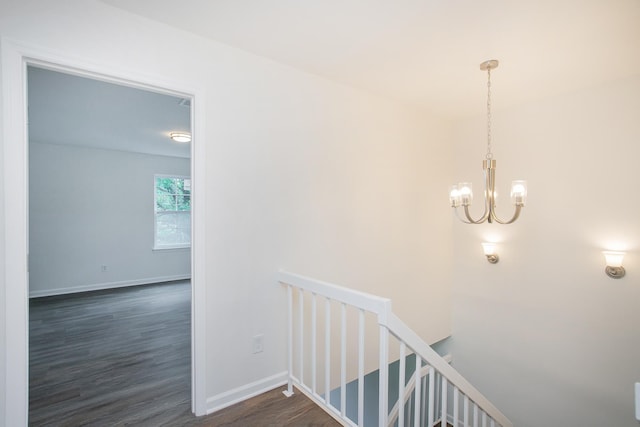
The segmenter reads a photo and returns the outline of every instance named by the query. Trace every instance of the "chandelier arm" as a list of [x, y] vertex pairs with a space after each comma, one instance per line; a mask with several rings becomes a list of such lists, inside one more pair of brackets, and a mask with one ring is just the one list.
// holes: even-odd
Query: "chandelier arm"
[[457, 208], [456, 206], [454, 209], [454, 213], [455, 212], [457, 218], [462, 222], [468, 224], [475, 224], [475, 222], [472, 222], [468, 220], [465, 218], [461, 217]]
[[467, 218], [470, 224], [480, 224], [486, 221], [489, 216], [489, 212], [486, 209], [486, 203], [485, 206], [485, 212], [482, 217], [477, 220], [474, 220], [471, 216], [469, 210], [469, 206], [467, 205], [463, 205], [466, 218]]
[[506, 221], [502, 220], [498, 217], [496, 212], [495, 197], [495, 163], [488, 170], [488, 183], [490, 190], [488, 193], [489, 195], [488, 200], [489, 198], [490, 207], [489, 222], [495, 221], [496, 222], [503, 225], [510, 224], [517, 220], [521, 212], [522, 205], [516, 203], [516, 209], [513, 216], [510, 220]]
[[492, 209], [491, 216], [497, 223], [505, 225], [510, 224], [516, 221], [519, 217], [521, 212], [522, 207], [523, 206], [518, 204], [516, 207], [513, 217], [508, 221], [504, 221], [498, 218], [495, 212]]
[[495, 205], [495, 161], [488, 158], [483, 164], [483, 168], [485, 177], [485, 213], [483, 216], [482, 221], [488, 220], [489, 223], [492, 223], [494, 215]]

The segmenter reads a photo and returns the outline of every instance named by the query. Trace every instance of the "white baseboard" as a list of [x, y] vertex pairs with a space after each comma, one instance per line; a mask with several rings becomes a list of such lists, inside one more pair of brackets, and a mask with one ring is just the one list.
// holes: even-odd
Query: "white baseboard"
[[207, 398], [207, 409], [206, 413], [210, 414], [224, 408], [248, 399], [286, 384], [287, 382], [287, 372], [285, 371], [274, 375], [239, 387], [217, 395]]
[[29, 290], [29, 298], [33, 298], [50, 296], [67, 294], [83, 292], [100, 290], [134, 286], [180, 280], [186, 280], [191, 278], [190, 274], [185, 275], [180, 275], [166, 276], [134, 280], [102, 283], [62, 288], [41, 290]]

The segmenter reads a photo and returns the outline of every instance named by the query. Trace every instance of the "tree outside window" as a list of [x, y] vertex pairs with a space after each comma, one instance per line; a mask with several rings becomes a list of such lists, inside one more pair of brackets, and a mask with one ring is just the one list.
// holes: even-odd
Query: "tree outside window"
[[191, 179], [187, 177], [175, 176], [155, 175], [155, 236], [154, 249], [160, 249], [179, 248], [190, 247], [191, 239]]

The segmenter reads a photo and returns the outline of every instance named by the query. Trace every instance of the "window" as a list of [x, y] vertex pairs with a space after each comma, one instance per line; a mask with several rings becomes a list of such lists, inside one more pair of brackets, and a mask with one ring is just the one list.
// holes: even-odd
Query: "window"
[[191, 229], [191, 181], [190, 177], [155, 175], [155, 234], [154, 249], [186, 248], [190, 247]]

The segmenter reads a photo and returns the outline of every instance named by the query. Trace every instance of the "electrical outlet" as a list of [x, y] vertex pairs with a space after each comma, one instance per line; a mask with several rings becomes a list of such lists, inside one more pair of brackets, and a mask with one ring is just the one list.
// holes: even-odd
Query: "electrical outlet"
[[259, 334], [261, 335], [256, 335], [253, 337], [252, 344], [252, 350], [253, 354], [263, 352], [264, 349], [263, 344], [264, 334]]
[[101, 265], [101, 272], [107, 272], [108, 268], [107, 265]]

